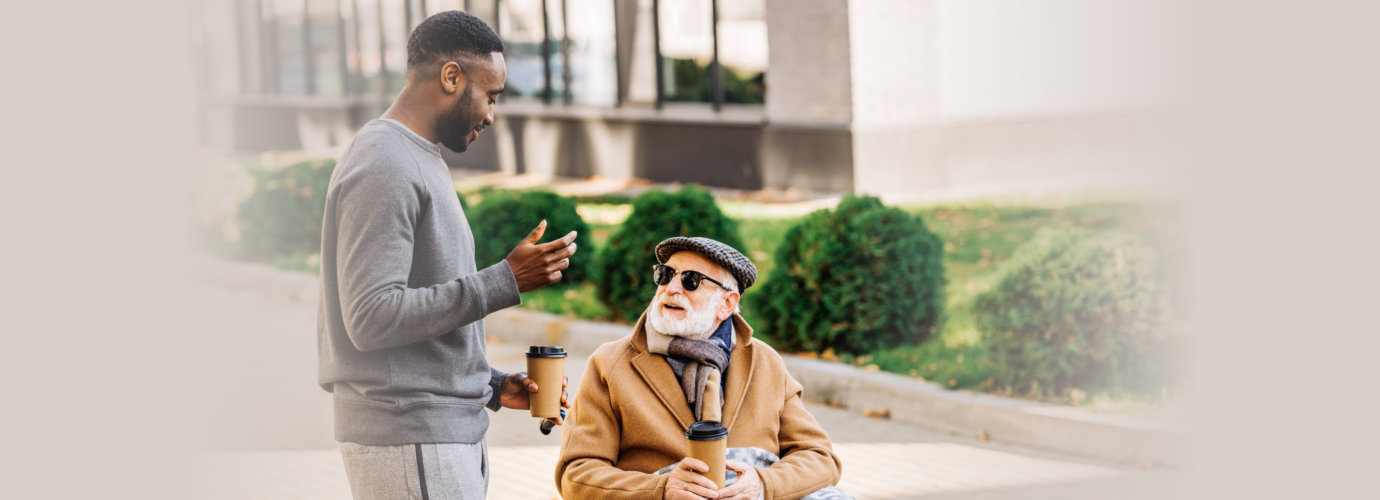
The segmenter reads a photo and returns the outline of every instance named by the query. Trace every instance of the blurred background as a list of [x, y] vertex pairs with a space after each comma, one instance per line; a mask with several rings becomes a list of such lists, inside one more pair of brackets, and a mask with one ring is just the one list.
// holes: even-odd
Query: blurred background
[[[446, 156], [467, 214], [500, 242], [522, 218], [544, 213], [587, 228], [580, 238], [587, 274], [490, 318], [489, 358], [503, 369], [519, 369], [522, 345], [556, 340], [581, 350], [628, 329], [624, 315], [645, 276], [608, 249], [639, 247], [673, 222], [739, 241], [765, 272], [743, 310], [806, 386], [809, 409], [831, 435], [846, 468], [840, 485], [867, 499], [1015, 497], [1365, 497], [1372, 484], [1380, 412], [1368, 391], [1373, 380], [1376, 213], [1377, 7], [1365, 1], [886, 1], [326, 1], [68, 0], [2, 4], [4, 173], [0, 186], [4, 300], [3, 487], [6, 497], [336, 499], [349, 496], [330, 429], [330, 399], [315, 383], [316, 254], [323, 186], [340, 147], [396, 93], [405, 33], [430, 11], [465, 7], [491, 22], [508, 44], [513, 93], [497, 109], [499, 123], [467, 154]], [[551, 472], [557, 435], [542, 436], [523, 412], [497, 412], [490, 436], [494, 499], [545, 499], [555, 493]], [[766, 290], [797, 286], [821, 295], [785, 304]], [[843, 269], [852, 287], [823, 272], [843, 260], [869, 263]]]
[[571, 0], [225, 0], [194, 3], [202, 146], [239, 157], [269, 151], [300, 151], [332, 156], [363, 123], [380, 115], [404, 83], [407, 35], [426, 15], [443, 10], [463, 9], [487, 21], [504, 40], [509, 76], [494, 129], [465, 154], [446, 157], [451, 167], [503, 173], [681, 182], [754, 190], [763, 188], [906, 195], [969, 194], [1171, 182], [1173, 169], [1160, 158], [1143, 112], [1162, 108], [1174, 91], [1168, 66], [1167, 7], [1148, 2], [1059, 0], [1036, 2], [965, 1]]
[[[489, 358], [502, 369], [520, 369], [523, 345], [562, 342], [575, 353], [567, 373], [578, 379], [582, 352], [627, 330], [627, 315], [648, 295], [640, 252], [667, 231], [709, 234], [740, 244], [764, 271], [743, 307], [759, 336], [781, 352], [845, 464], [841, 485], [861, 498], [1364, 497], [1372, 474], [1379, 413], [1370, 397], [1376, 272], [1374, 118], [1379, 112], [1375, 6], [1365, 2], [880, 0], [250, 1], [151, 0], [5, 3], [0, 20], [6, 173], [0, 185], [0, 220], [4, 220], [5, 332], [4, 492], [15, 498], [347, 498], [348, 492], [331, 430], [330, 396], [316, 386], [315, 317], [321, 198], [338, 152], [399, 90], [405, 35], [430, 12], [465, 8], [491, 23], [506, 41], [511, 91], [497, 107], [497, 124], [465, 155], [446, 154], [457, 194], [488, 253], [512, 245], [510, 233], [542, 216], [580, 230], [584, 273], [489, 318]], [[492, 415], [493, 498], [552, 498], [557, 434], [542, 437], [522, 411]]]
[[[407, 36], [428, 14], [461, 8], [487, 21], [504, 41], [509, 78], [492, 127], [465, 154], [443, 153], [475, 234], [479, 266], [497, 263], [538, 220], [549, 219], [551, 235], [580, 230], [581, 250], [562, 284], [527, 294], [521, 307], [489, 317], [490, 359], [506, 369], [522, 369], [517, 349], [529, 342], [593, 346], [626, 333], [655, 290], [644, 270], [656, 242], [675, 235], [704, 235], [731, 243], [754, 259], [764, 279], [744, 300], [743, 313], [761, 338], [786, 355], [847, 465], [843, 486], [864, 498], [1177, 496], [1186, 489], [1190, 384], [1182, 366], [1191, 336], [1180, 271], [1189, 245], [1175, 229], [1183, 223], [1184, 172], [1167, 152], [1164, 116], [1179, 91], [1169, 69], [1168, 8], [1144, 2], [773, 0], [203, 0], [191, 3], [199, 145], [191, 218], [198, 288], [212, 298], [197, 309], [225, 332], [204, 346], [208, 369], [197, 384], [216, 396], [196, 404], [197, 494], [225, 498], [348, 495], [330, 432], [329, 395], [314, 386], [314, 313], [324, 199], [334, 161], [359, 127], [382, 114], [404, 84]], [[556, 438], [534, 436], [525, 414], [498, 412], [489, 440], [498, 472], [489, 493], [498, 498], [552, 498]], [[567, 371], [576, 379], [588, 352], [577, 349]]]

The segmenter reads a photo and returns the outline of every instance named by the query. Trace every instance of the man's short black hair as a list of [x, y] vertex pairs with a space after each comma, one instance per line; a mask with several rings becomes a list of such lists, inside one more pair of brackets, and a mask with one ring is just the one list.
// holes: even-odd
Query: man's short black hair
[[407, 66], [409, 75], [419, 71], [429, 70], [428, 66], [444, 58], [455, 58], [464, 55], [488, 56], [491, 52], [503, 52], [503, 43], [495, 32], [485, 23], [473, 15], [460, 11], [446, 11], [431, 16], [423, 21], [412, 31], [407, 44], [408, 61]]

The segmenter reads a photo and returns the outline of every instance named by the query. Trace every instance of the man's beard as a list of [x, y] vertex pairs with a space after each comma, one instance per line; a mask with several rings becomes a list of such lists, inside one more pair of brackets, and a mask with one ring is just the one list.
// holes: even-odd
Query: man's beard
[[[712, 333], [717, 326], [715, 310], [707, 304], [702, 311], [692, 309], [690, 302], [686, 296], [681, 294], [664, 294], [654, 298], [649, 311], [647, 321], [652, 328], [660, 333], [672, 336], [696, 339], [702, 339]], [[676, 319], [665, 315], [664, 305], [668, 303], [682, 308], [685, 312], [685, 319]]]
[[466, 151], [469, 145], [468, 136], [480, 123], [480, 117], [473, 113], [472, 86], [467, 84], [458, 101], [448, 112], [438, 118], [436, 126], [441, 144], [458, 153], [462, 153]]

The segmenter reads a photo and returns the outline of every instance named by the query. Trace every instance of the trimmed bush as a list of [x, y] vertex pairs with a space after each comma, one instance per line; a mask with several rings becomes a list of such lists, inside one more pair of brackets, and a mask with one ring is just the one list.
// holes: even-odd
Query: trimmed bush
[[846, 196], [835, 210], [815, 211], [787, 232], [774, 257], [776, 265], [760, 290], [750, 295], [749, 300], [759, 319], [759, 331], [776, 346], [799, 351], [820, 351], [829, 348], [842, 353], [861, 353], [923, 342], [941, 326], [944, 301], [943, 245], [939, 237], [930, 231], [919, 217], [884, 205], [875, 197]]
[[262, 260], [285, 256], [318, 253], [320, 249], [326, 194], [332, 172], [336, 164], [335, 160], [321, 160], [296, 163], [276, 170], [251, 165], [247, 170], [253, 179], [254, 189], [250, 197], [239, 205], [238, 220], [242, 236], [242, 246], [245, 257]]
[[1167, 371], [1165, 318], [1168, 308], [1168, 295], [1161, 284], [1156, 251], [1135, 236], [1119, 232], [1095, 232], [1079, 229], [1044, 230], [1005, 263], [993, 288], [977, 297], [973, 308], [977, 325], [996, 362], [1004, 366], [997, 385], [1019, 394], [1035, 396], [1062, 395], [1074, 388], [1086, 391], [1110, 390], [1143, 393], [1156, 392]]
[[717, 240], [747, 253], [737, 230], [736, 222], [724, 215], [711, 195], [703, 189], [693, 186], [688, 186], [676, 192], [649, 191], [633, 200], [633, 211], [599, 253], [596, 263], [596, 278], [600, 299], [610, 310], [613, 316], [631, 322], [636, 320], [646, 308], [656, 288], [652, 280], [652, 268], [655, 263], [654, 249], [657, 244], [667, 238], [678, 236], [701, 236]]
[[545, 218], [549, 223], [540, 241], [547, 242], [573, 231], [578, 231], [576, 253], [571, 259], [570, 267], [564, 271], [562, 280], [553, 286], [561, 286], [586, 281], [595, 253], [588, 226], [576, 211], [576, 205], [572, 199], [544, 191], [490, 191], [482, 193], [482, 199], [466, 210], [475, 240], [476, 262], [481, 269], [500, 261]]

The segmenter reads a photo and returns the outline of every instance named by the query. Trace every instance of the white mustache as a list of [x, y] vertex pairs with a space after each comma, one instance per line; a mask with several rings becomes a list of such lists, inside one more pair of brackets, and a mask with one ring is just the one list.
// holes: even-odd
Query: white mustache
[[679, 307], [686, 310], [690, 310], [691, 306], [688, 299], [682, 295], [665, 295], [658, 299], [658, 306], [671, 305]]

